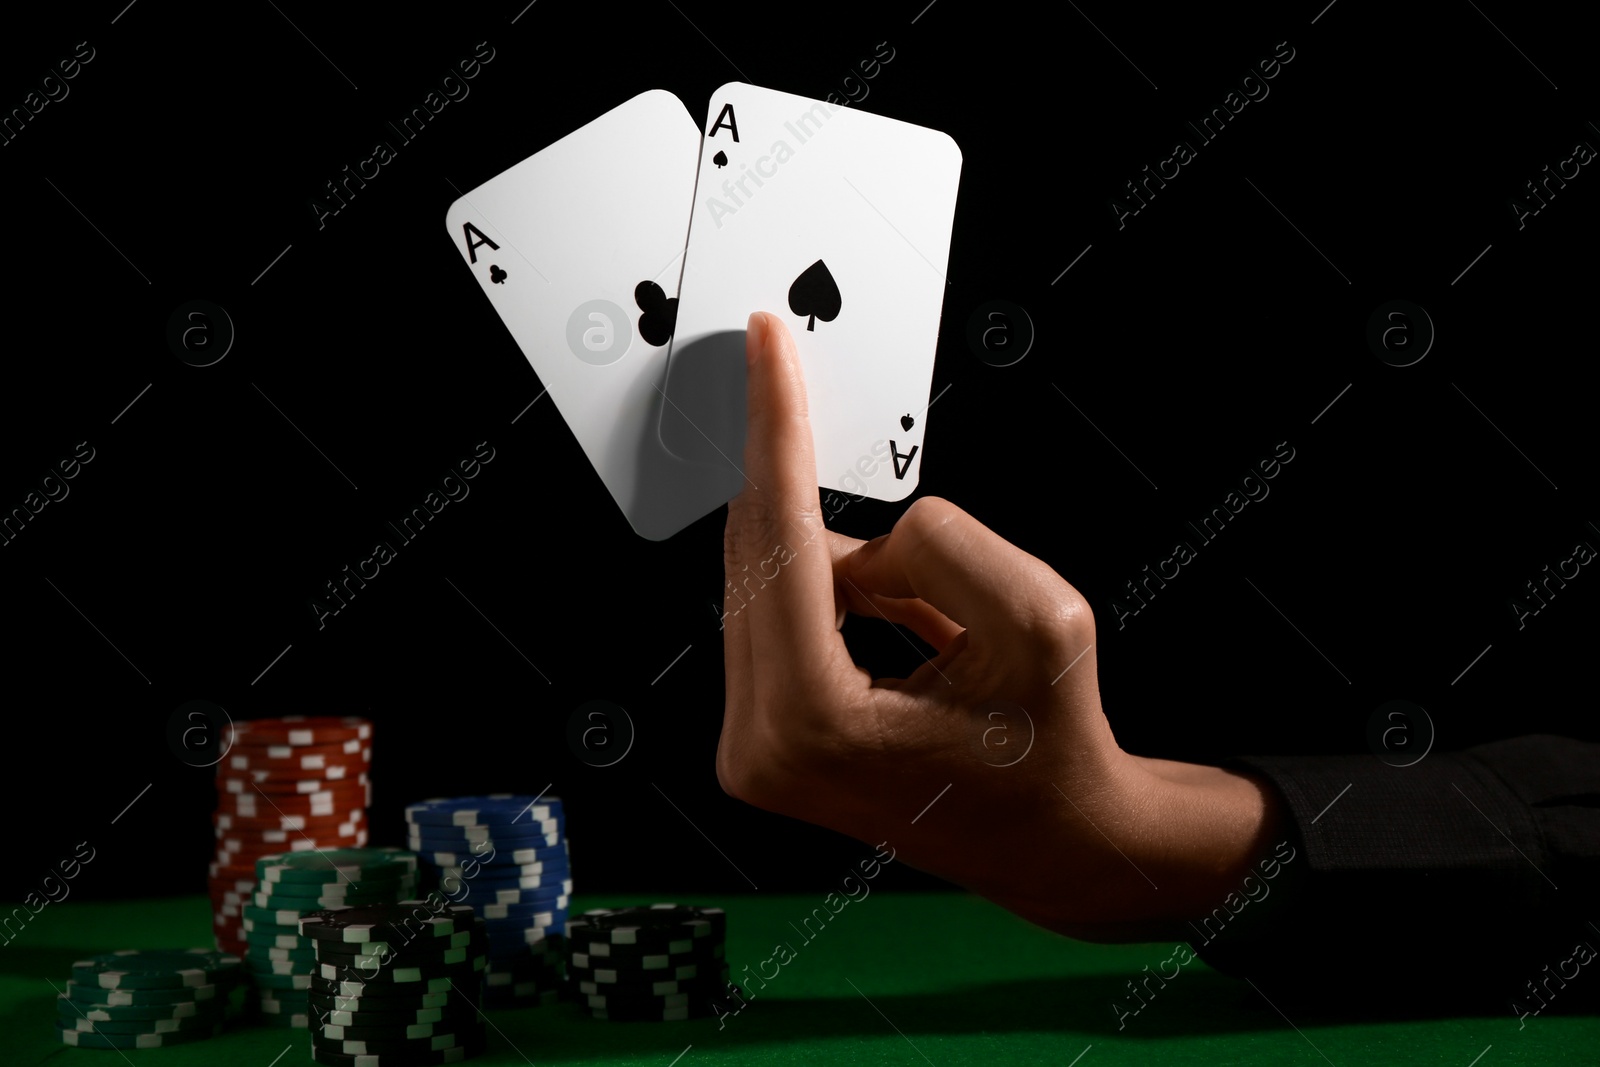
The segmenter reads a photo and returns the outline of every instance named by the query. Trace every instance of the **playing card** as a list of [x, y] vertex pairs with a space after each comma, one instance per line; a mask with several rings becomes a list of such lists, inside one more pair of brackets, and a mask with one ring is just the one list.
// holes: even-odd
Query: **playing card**
[[[447, 211], [447, 231], [632, 527], [645, 538], [662, 540], [716, 507], [699, 507], [698, 500], [722, 490], [716, 474], [671, 455], [662, 445], [658, 430], [667, 352], [677, 309], [676, 293], [691, 208], [700, 134], [683, 105], [672, 94], [657, 90], [637, 96], [460, 197]], [[686, 481], [703, 486], [696, 494], [681, 489]]]
[[[946, 133], [742, 83], [729, 83], [713, 94], [704, 135], [661, 424], [661, 440], [675, 455], [716, 470], [741, 461], [745, 428], [743, 336], [749, 314], [761, 309], [782, 316], [795, 338], [804, 368], [820, 486], [884, 500], [903, 500], [918, 482], [961, 159], [959, 148]], [[739, 491], [742, 475], [695, 488]]]

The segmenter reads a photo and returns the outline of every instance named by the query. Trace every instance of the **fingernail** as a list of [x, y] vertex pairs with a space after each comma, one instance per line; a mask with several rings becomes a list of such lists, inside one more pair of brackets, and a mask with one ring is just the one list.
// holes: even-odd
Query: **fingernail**
[[753, 365], [757, 360], [765, 345], [767, 333], [767, 327], [764, 314], [760, 312], [755, 312], [750, 315], [747, 325], [747, 343], [746, 347], [747, 365]]

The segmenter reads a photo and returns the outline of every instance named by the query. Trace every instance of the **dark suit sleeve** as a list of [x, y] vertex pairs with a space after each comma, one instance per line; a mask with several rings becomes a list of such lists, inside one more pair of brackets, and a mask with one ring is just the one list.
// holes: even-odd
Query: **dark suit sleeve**
[[1472, 1003], [1500, 1011], [1592, 1010], [1600, 995], [1600, 745], [1538, 734], [1430, 756], [1410, 767], [1394, 768], [1371, 756], [1238, 758], [1223, 765], [1256, 775], [1278, 793], [1287, 829], [1250, 884], [1196, 924], [1192, 944], [1204, 962], [1225, 973], [1251, 979], [1269, 999], [1316, 1005], [1349, 1001], [1463, 1009]]

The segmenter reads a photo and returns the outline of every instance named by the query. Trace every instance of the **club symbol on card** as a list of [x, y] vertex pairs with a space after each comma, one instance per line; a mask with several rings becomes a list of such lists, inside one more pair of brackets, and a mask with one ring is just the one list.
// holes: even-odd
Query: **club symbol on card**
[[639, 335], [650, 345], [659, 347], [668, 343], [674, 332], [678, 301], [676, 297], [668, 299], [659, 285], [652, 281], [639, 282], [634, 295], [636, 303], [643, 313], [638, 320]]
[[495, 265], [491, 265], [490, 272], [491, 282], [495, 284], [503, 283], [508, 275], [507, 272]]
[[904, 431], [908, 431], [915, 425], [915, 420], [909, 413], [901, 416], [900, 423]]
[[719, 168], [726, 166], [729, 162], [726, 153], [720, 149], [713, 157], [712, 162]]
[[831, 322], [841, 311], [842, 297], [836, 282], [825, 263], [819, 259], [799, 275], [791, 286], [788, 297], [791, 310], [794, 314], [808, 318], [807, 331], [814, 331], [815, 320], [820, 319], [825, 322]]

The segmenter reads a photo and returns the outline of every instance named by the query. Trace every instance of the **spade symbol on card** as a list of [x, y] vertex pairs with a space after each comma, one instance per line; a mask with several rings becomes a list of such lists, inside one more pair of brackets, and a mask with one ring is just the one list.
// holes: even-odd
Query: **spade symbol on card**
[[663, 290], [655, 282], [647, 280], [636, 285], [634, 297], [636, 303], [643, 313], [638, 320], [639, 335], [649, 344], [656, 347], [664, 346], [671, 338], [675, 327], [678, 302], [677, 298], [666, 298]]
[[842, 297], [836, 282], [824, 262], [819, 259], [799, 275], [791, 286], [788, 297], [791, 310], [795, 315], [808, 317], [807, 330], [814, 331], [815, 321], [819, 318], [826, 323], [836, 318], [841, 309]]
[[491, 282], [495, 284], [503, 283], [507, 276], [507, 272], [497, 266], [492, 264], [490, 268], [490, 272]]
[[900, 423], [904, 431], [908, 431], [915, 425], [915, 420], [909, 413], [901, 416]]
[[716, 167], [720, 168], [728, 164], [728, 157], [724, 151], [720, 150], [714, 155], [712, 160]]

